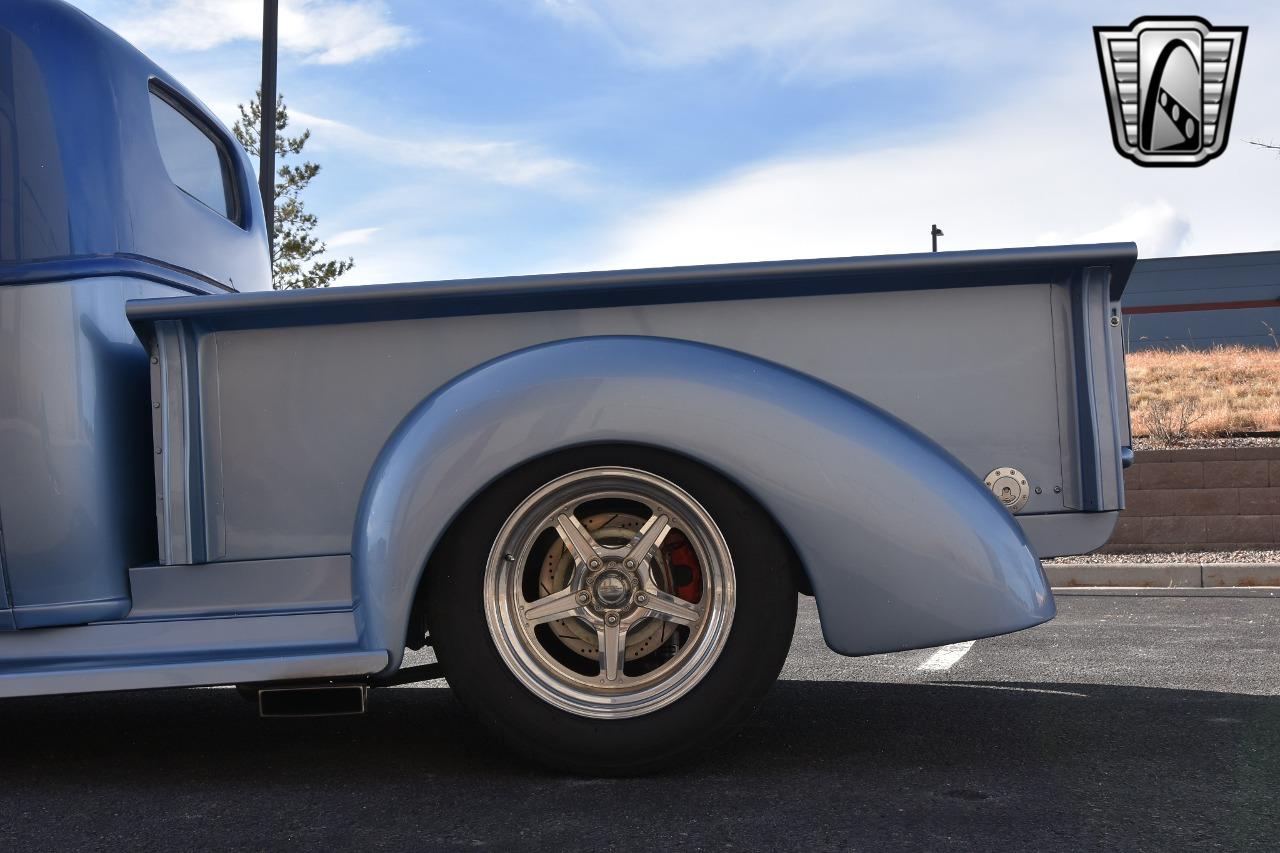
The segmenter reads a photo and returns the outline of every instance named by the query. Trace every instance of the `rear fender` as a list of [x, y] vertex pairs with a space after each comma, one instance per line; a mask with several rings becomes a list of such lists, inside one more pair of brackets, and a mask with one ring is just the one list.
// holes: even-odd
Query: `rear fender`
[[533, 458], [568, 447], [599, 443], [642, 443], [682, 454], [719, 471], [754, 497], [790, 537], [815, 593], [826, 642], [838, 653], [857, 655], [939, 645], [1031, 627], [1054, 616], [1054, 603], [1038, 560], [1011, 515], [952, 455], [908, 425], [867, 402], [805, 375], [737, 352], [694, 343], [649, 337], [593, 337], [561, 341], [515, 352], [476, 368], [434, 393], [406, 417], [379, 455], [363, 491], [353, 537], [353, 588], [361, 637], [367, 647], [387, 649], [398, 667], [417, 586], [435, 545], [458, 511], [490, 483]]

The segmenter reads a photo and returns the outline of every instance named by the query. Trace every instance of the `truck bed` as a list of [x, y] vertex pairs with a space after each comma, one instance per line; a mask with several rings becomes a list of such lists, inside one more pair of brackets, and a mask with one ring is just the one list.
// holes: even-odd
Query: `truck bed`
[[497, 357], [538, 344], [578, 337], [636, 335], [681, 339], [743, 352], [807, 374], [881, 407], [936, 441], [980, 479], [994, 468], [1014, 467], [1026, 474], [1035, 491], [1018, 518], [1039, 556], [1086, 552], [1104, 543], [1124, 502], [1120, 472], [1129, 436], [1118, 314], [1120, 297], [1137, 254], [1133, 244], [1096, 245], [723, 265], [130, 301], [127, 316], [158, 360], [153, 370], [155, 429], [164, 453], [157, 456], [157, 492], [161, 514], [161, 562], [239, 561], [350, 551], [353, 517], [371, 464], [397, 425], [418, 403], [462, 374]]

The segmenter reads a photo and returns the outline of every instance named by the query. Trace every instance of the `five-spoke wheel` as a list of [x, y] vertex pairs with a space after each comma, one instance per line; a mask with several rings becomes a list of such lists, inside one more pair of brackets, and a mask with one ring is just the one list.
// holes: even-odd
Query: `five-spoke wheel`
[[734, 609], [734, 567], [724, 537], [708, 513], [683, 489], [657, 475], [633, 469], [600, 467], [571, 472], [544, 485], [518, 506], [499, 532], [490, 555], [485, 578], [486, 616], [496, 647], [521, 682], [543, 699], [568, 711], [594, 717], [626, 717], [656, 710], [691, 689], [715, 661], [731, 628]]

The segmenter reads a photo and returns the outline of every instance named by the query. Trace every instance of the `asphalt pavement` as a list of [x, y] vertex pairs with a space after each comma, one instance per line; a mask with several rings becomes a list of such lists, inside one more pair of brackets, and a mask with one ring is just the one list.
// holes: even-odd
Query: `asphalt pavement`
[[623, 780], [580, 778], [546, 772], [509, 758], [465, 716], [441, 683], [374, 692], [367, 717], [262, 721], [232, 689], [22, 699], [0, 701], [0, 850], [333, 850], [532, 849], [563, 850], [1280, 850], [1280, 601], [1256, 597], [1134, 597], [1121, 594], [1060, 597], [1058, 619], [1033, 630], [965, 645], [859, 659], [844, 659], [825, 649], [811, 600], [802, 600], [800, 625], [782, 679], [742, 734], [700, 762], [658, 776]]

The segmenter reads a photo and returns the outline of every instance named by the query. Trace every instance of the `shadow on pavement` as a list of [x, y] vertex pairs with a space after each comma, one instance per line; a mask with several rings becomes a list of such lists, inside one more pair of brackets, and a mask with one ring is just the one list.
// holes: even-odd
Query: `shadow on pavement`
[[0, 702], [0, 848], [145, 845], [192, 849], [295, 849], [302, 846], [420, 849], [459, 847], [593, 849], [668, 847], [848, 849], [1205, 849], [1275, 849], [1280, 780], [1280, 698], [1193, 691], [1068, 684], [896, 684], [782, 681], [744, 732], [700, 763], [647, 779], [599, 780], [554, 775], [513, 760], [463, 714], [445, 688], [376, 691], [367, 717], [261, 721], [233, 690], [206, 690], [7, 700]]

